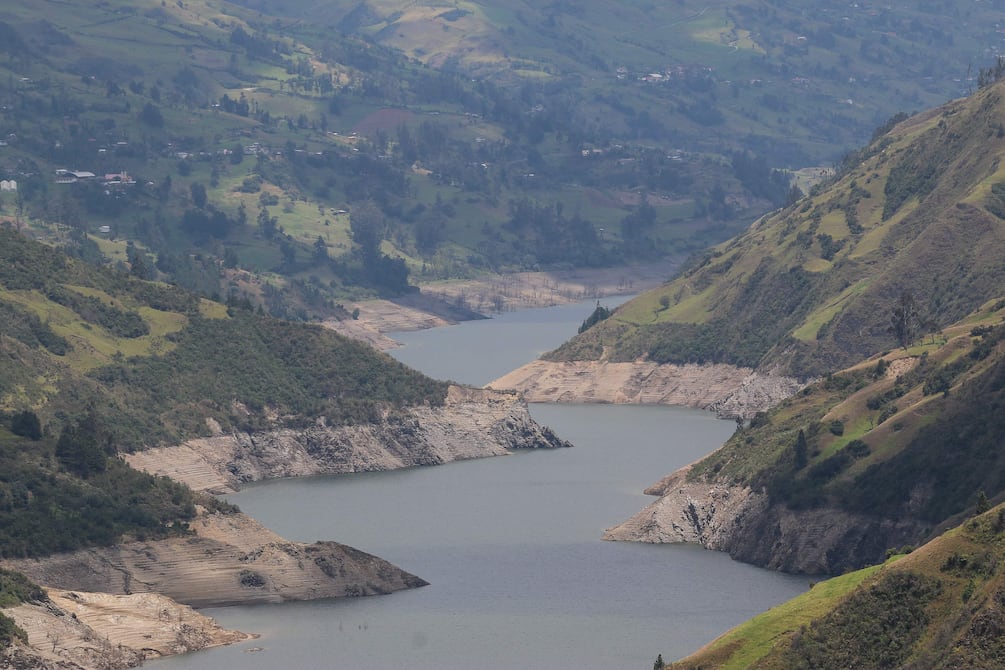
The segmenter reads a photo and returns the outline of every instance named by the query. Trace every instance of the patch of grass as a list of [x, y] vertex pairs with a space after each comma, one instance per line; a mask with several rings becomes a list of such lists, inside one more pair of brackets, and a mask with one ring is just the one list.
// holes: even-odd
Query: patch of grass
[[815, 619], [825, 615], [870, 577], [874, 575], [883, 566], [873, 566], [814, 584], [808, 591], [749, 620], [720, 637], [695, 654], [681, 661], [681, 668], [698, 667], [703, 657], [712, 656], [721, 648], [733, 647], [732, 653], [717, 667], [721, 670], [740, 670], [751, 667], [758, 661], [768, 655], [782, 639], [808, 625]]

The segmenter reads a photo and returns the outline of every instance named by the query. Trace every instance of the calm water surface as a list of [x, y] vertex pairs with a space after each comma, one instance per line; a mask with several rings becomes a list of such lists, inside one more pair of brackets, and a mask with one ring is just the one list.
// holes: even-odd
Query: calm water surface
[[[608, 669], [650, 667], [658, 652], [667, 660], [683, 656], [739, 622], [805, 590], [808, 581], [732, 562], [727, 556], [688, 546], [662, 546], [601, 542], [602, 529], [622, 521], [651, 500], [640, 491], [665, 474], [711, 451], [730, 435], [734, 425], [705, 413], [681, 408], [581, 405], [534, 405], [531, 413], [576, 445], [573, 449], [533, 452], [403, 471], [270, 482], [253, 486], [228, 499], [281, 534], [295, 540], [335, 539], [381, 556], [431, 582], [429, 587], [374, 598], [206, 610], [224, 625], [263, 635], [256, 641], [148, 664], [156, 668], [419, 669], [516, 668], [539, 670], [559, 668]], [[592, 303], [523, 312], [438, 330], [396, 335], [406, 346], [394, 352], [398, 358], [435, 376], [481, 385], [562, 342], [593, 309]]]

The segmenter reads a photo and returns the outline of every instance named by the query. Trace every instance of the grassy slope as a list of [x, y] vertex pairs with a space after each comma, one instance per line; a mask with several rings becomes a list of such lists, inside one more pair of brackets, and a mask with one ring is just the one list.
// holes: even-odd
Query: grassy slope
[[737, 627], [693, 655], [671, 666], [680, 670], [703, 668], [737, 669], [742, 668], [781, 669], [787, 668], [896, 667], [933, 668], [962, 667], [996, 667], [1003, 649], [999, 630], [1003, 622], [1000, 603], [1005, 591], [1005, 576], [1000, 569], [1005, 553], [1005, 508], [997, 507], [965, 523], [905, 556], [815, 585], [810, 591]]
[[993, 187], [1005, 179], [999, 163], [1005, 144], [1000, 128], [1005, 121], [1001, 82], [964, 99], [907, 120], [875, 140], [834, 184], [756, 222], [746, 233], [714, 248], [703, 261], [668, 285], [645, 294], [617, 310], [613, 318], [560, 348], [551, 358], [562, 359], [596, 356], [598, 340], [613, 346], [612, 358], [628, 361], [641, 355], [664, 361], [715, 360], [774, 369], [798, 375], [817, 375], [841, 368], [896, 343], [888, 331], [893, 308], [902, 292], [912, 293], [921, 319], [942, 326], [952, 323], [1000, 292], [1005, 276], [999, 260], [1003, 254], [999, 197]]
[[[117, 542], [123, 536], [153, 538], [185, 532], [198, 504], [219, 509], [216, 500], [199, 496], [180, 484], [133, 470], [114, 455], [207, 434], [210, 418], [227, 429], [248, 430], [305, 425], [322, 420], [330, 424], [369, 422], [405, 406], [440, 404], [445, 397], [448, 384], [431, 380], [370, 347], [317, 326], [292, 323], [207, 301], [174, 287], [142, 281], [108, 269], [93, 267], [0, 225], [0, 556], [34, 556]], [[36, 416], [34, 430], [22, 419]]]
[[745, 486], [767, 493], [771, 504], [764, 517], [787, 510], [813, 515], [817, 509], [851, 515], [875, 524], [867, 542], [827, 550], [834, 570], [877, 562], [885, 548], [905, 541], [896, 526], [912, 525], [909, 542], [921, 542], [932, 529], [943, 527], [974, 506], [981, 491], [997, 501], [1005, 494], [1005, 465], [999, 447], [1005, 412], [1005, 345], [1005, 301], [993, 301], [952, 326], [910, 348], [885, 352], [814, 384], [737, 431], [725, 445], [694, 465], [688, 478], [728, 486]]

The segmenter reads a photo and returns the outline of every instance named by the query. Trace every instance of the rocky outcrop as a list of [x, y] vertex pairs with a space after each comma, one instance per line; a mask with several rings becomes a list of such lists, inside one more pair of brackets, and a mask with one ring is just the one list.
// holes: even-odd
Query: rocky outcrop
[[28, 645], [17, 644], [0, 654], [0, 668], [59, 668], [67, 670], [90, 668], [105, 668], [111, 670], [134, 667], [149, 659], [194, 651], [250, 639], [250, 635], [221, 628], [214, 620], [158, 594], [119, 595], [49, 589], [49, 602], [22, 605], [4, 610], [28, 635]]
[[661, 543], [685, 542], [728, 553], [735, 559], [770, 569], [814, 575], [835, 574], [883, 561], [887, 549], [914, 542], [926, 532], [920, 522], [909, 519], [895, 521], [826, 508], [795, 511], [780, 505], [772, 505], [765, 493], [721, 482], [688, 479], [689, 465], [646, 490], [647, 494], [661, 497], [623, 523], [606, 531], [604, 540]]
[[532, 419], [524, 402], [514, 394], [452, 386], [443, 407], [418, 407], [387, 414], [381, 422], [337, 427], [318, 425], [302, 430], [285, 429], [258, 433], [238, 433], [188, 441], [180, 446], [153, 449], [125, 456], [133, 467], [183, 482], [194, 489], [218, 494], [235, 491], [242, 483], [272, 478], [389, 470], [424, 465], [436, 465], [456, 460], [502, 455], [516, 449], [551, 448], [569, 445]]
[[684, 406], [711, 410], [725, 418], [748, 418], [760, 411], [764, 411], [803, 388], [806, 384], [793, 378], [767, 375], [750, 369], [723, 364], [660, 364], [642, 361], [622, 363], [599, 361], [552, 362], [539, 360], [528, 364], [490, 383], [487, 388], [519, 391], [528, 402], [580, 402], [658, 404]]
[[159, 593], [194, 607], [203, 607], [382, 594], [424, 585], [424, 581], [374, 556], [334, 542], [318, 542], [310, 545], [285, 540], [246, 515], [204, 512], [190, 524], [193, 533], [161, 540], [126, 542], [116, 546], [83, 550], [36, 559], [5, 560], [5, 567], [20, 571], [36, 582], [56, 589], [92, 591], [113, 594]]

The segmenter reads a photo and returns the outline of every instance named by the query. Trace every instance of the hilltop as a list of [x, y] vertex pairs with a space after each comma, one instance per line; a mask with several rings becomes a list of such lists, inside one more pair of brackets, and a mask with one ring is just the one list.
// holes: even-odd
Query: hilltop
[[674, 280], [618, 308], [613, 315], [544, 357], [552, 361], [592, 360], [631, 361], [641, 358], [658, 363], [725, 363], [807, 379], [838, 370], [874, 353], [915, 343], [923, 332], [934, 332], [958, 320], [1001, 292], [1005, 273], [999, 261], [1003, 253], [1002, 227], [1005, 174], [999, 165], [1005, 148], [1004, 85], [989, 74], [987, 84], [972, 96], [908, 118], [899, 117], [877, 132], [871, 144], [849, 158], [834, 181], [796, 202], [757, 221], [743, 234], [714, 248]]
[[905, 556], [897, 556], [882, 564], [812, 585], [810, 591], [735, 628], [687, 658], [666, 667], [682, 670], [748, 668], [844, 668], [851, 667], [920, 668], [998, 667], [1003, 651], [999, 632], [1003, 623], [1000, 605], [1005, 585], [999, 568], [1004, 554], [1005, 509], [999, 506], [969, 520]]
[[835, 574], [881, 561], [889, 548], [918, 544], [956, 522], [982, 500], [1005, 497], [1005, 477], [998, 447], [1005, 407], [1002, 391], [1005, 372], [1005, 302], [993, 301], [959, 322], [911, 347], [879, 354], [815, 383], [739, 428], [725, 445], [703, 459], [669, 476], [646, 491], [661, 498], [625, 523], [606, 532], [609, 539], [661, 542], [696, 542], [751, 563], [792, 572]]

